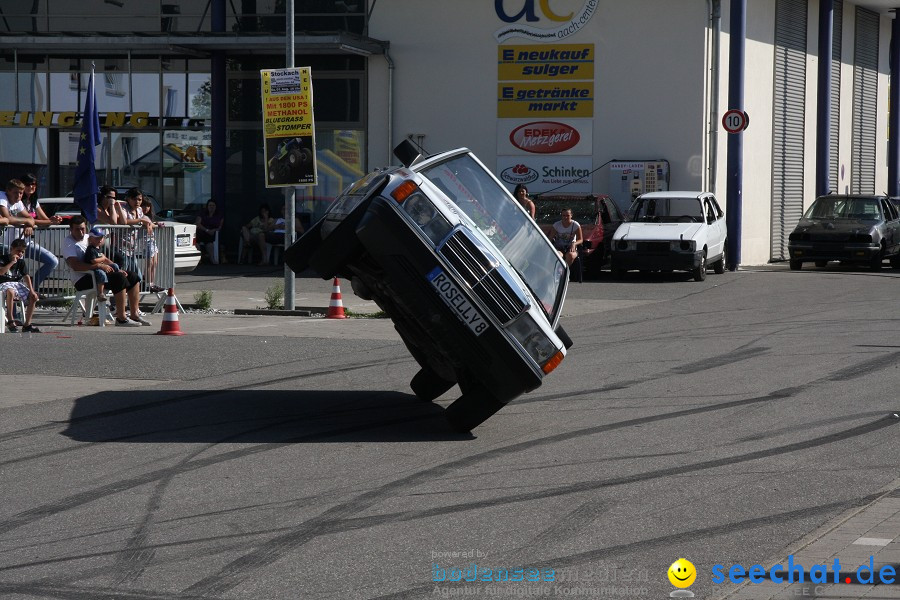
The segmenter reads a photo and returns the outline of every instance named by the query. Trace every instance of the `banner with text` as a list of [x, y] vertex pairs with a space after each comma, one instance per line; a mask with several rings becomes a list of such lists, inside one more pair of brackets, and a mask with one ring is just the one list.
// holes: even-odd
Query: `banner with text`
[[534, 154], [555, 154], [590, 155], [593, 149], [592, 132], [592, 119], [554, 119], [540, 120], [498, 119], [497, 134], [497, 155]]
[[316, 185], [317, 179], [313, 109], [313, 95], [310, 66], [270, 70], [261, 70], [264, 141], [266, 168], [266, 187], [287, 187]]
[[587, 194], [591, 192], [592, 156], [544, 155], [536, 156], [497, 156], [497, 168], [500, 179], [511, 187], [520, 183], [526, 185], [531, 195], [547, 192], [562, 187], [559, 193], [574, 194]]

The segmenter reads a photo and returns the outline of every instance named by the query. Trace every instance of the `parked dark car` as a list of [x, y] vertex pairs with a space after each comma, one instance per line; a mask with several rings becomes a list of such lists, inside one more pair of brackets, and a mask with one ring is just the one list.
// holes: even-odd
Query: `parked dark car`
[[579, 255], [582, 260], [584, 270], [588, 276], [596, 276], [609, 259], [613, 234], [625, 219], [613, 200], [607, 195], [574, 196], [539, 196], [534, 198], [536, 209], [536, 220], [548, 238], [552, 233], [552, 224], [560, 219], [561, 210], [571, 208], [573, 212], [573, 219], [581, 225], [584, 239]]
[[403, 154], [412, 148], [404, 143], [395, 152], [407, 166], [376, 171], [349, 186], [333, 203], [326, 214], [284, 253], [286, 262], [298, 274], [310, 267], [323, 279], [348, 278], [356, 296], [373, 300], [389, 316], [420, 369], [409, 385], [421, 400], [432, 401], [458, 383], [462, 395], [446, 409], [446, 417], [455, 429], [468, 432], [519, 395], [539, 387], [544, 377], [561, 363], [571, 342], [558, 323], [567, 287], [567, 267], [537, 225], [496, 178], [471, 152], [464, 148], [425, 158]]
[[804, 262], [812, 262], [819, 267], [825, 267], [829, 261], [839, 261], [844, 264], [858, 264], [867, 266], [874, 270], [880, 270], [884, 260], [889, 258], [892, 268], [900, 268], [900, 214], [893, 198], [877, 195], [829, 195], [818, 197], [807, 210], [789, 237], [788, 248], [791, 270], [801, 270]]

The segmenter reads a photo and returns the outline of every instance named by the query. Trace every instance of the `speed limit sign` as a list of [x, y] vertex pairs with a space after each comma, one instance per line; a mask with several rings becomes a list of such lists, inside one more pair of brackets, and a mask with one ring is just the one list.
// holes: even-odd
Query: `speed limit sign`
[[731, 109], [724, 114], [722, 120], [722, 124], [725, 130], [729, 133], [739, 133], [747, 128], [749, 124], [749, 115], [744, 111], [737, 109]]

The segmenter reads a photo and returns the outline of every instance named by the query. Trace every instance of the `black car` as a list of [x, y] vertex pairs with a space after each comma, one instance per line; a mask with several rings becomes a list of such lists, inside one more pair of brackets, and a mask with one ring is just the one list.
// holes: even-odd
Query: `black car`
[[876, 270], [881, 269], [884, 260], [889, 258], [892, 268], [900, 268], [900, 215], [894, 201], [887, 196], [873, 195], [829, 195], [818, 197], [805, 213], [789, 237], [788, 248], [791, 270], [800, 270], [804, 262], [812, 262], [819, 267], [823, 267], [830, 261], [839, 261], [845, 264], [861, 264]]
[[409, 385], [421, 400], [432, 401], [458, 383], [462, 394], [445, 412], [453, 428], [468, 432], [514, 398], [540, 386], [544, 377], [561, 363], [571, 342], [558, 323], [568, 283], [568, 269], [535, 222], [488, 169], [468, 150], [464, 148], [423, 159], [415, 154], [403, 166], [376, 171], [349, 186], [332, 204], [327, 213], [285, 252], [285, 261], [296, 273], [311, 268], [325, 280], [338, 276], [349, 280], [356, 296], [373, 300], [390, 317], [408, 349], [421, 367]]

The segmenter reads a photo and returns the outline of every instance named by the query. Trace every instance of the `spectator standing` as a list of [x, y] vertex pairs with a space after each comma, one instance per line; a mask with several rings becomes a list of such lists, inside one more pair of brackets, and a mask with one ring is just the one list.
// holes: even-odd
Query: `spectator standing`
[[120, 211], [118, 207], [117, 197], [117, 193], [115, 189], [109, 186], [101, 186], [98, 198], [97, 223], [108, 225], [115, 225], [120, 224]]
[[[84, 259], [88, 243], [86, 220], [79, 215], [71, 219], [69, 223], [69, 233], [63, 241], [63, 254], [70, 269], [70, 279], [78, 291], [90, 289], [93, 284], [93, 278], [85, 272], [98, 268], [105, 272], [109, 289], [113, 294], [116, 301], [116, 326], [131, 327], [148, 326], [152, 324], [139, 314], [140, 278], [136, 273], [121, 269], [116, 271], [108, 263], [97, 266], [86, 263]], [[130, 317], [125, 315], [126, 295], [129, 303]]]
[[155, 226], [149, 218], [143, 214], [140, 204], [142, 197], [142, 192], [137, 188], [130, 188], [125, 195], [126, 204], [120, 206], [119, 223], [132, 226], [132, 230], [126, 231], [120, 239], [119, 248], [125, 257], [123, 262], [118, 261], [121, 267], [135, 272], [141, 277], [140, 269], [137, 263], [137, 255], [139, 251], [138, 238], [139, 228], [142, 227], [144, 235], [152, 235]]
[[39, 329], [31, 323], [38, 295], [31, 283], [31, 279], [27, 272], [27, 267], [24, 259], [27, 243], [23, 238], [17, 238], [11, 243], [9, 252], [0, 256], [0, 294], [5, 295], [7, 328], [11, 332], [17, 332], [18, 329], [14, 319], [14, 306], [16, 301], [20, 300], [27, 303], [22, 331], [30, 333], [40, 333]]
[[536, 213], [536, 206], [532, 199], [528, 196], [528, 190], [526, 186], [522, 184], [518, 184], [514, 189], [514, 195], [517, 200], [530, 215], [534, 220]]
[[[155, 233], [149, 233], [144, 230], [145, 244], [145, 250], [147, 273], [146, 281], [148, 282], [149, 290], [155, 293], [163, 292], [165, 289], [155, 284], [155, 277], [158, 264], [158, 248], [155, 237]], [[154, 229], [162, 225], [157, 222], [153, 209], [152, 204], [148, 196], [141, 194], [141, 209], [146, 217], [150, 219], [154, 224]]]
[[[218, 264], [215, 258], [214, 249], [212, 245], [216, 242], [216, 234], [221, 231], [224, 224], [224, 216], [218, 209], [217, 204], [214, 199], [209, 199], [206, 204], [205, 209], [196, 219], [195, 223], [197, 227], [197, 241], [204, 245], [204, 251], [208, 260], [212, 264]], [[224, 259], [224, 254], [220, 254]]]
[[[267, 264], [265, 233], [269, 232], [273, 230], [275, 221], [271, 216], [271, 212], [268, 203], [262, 203], [259, 208], [257, 216], [253, 218], [250, 222], [243, 226], [241, 231], [244, 250], [247, 254], [247, 262], [250, 262], [249, 256], [254, 245], [259, 250], [260, 260], [257, 264], [262, 267]], [[239, 263], [244, 262], [244, 257], [239, 257]]]
[[0, 216], [6, 220], [8, 225], [4, 231], [4, 235], [0, 242], [8, 249], [13, 240], [20, 238], [24, 235], [24, 228], [29, 227], [34, 228], [34, 219], [24, 213], [24, 204], [20, 201], [26, 187], [19, 179], [10, 179], [5, 186], [5, 193], [0, 194]]

